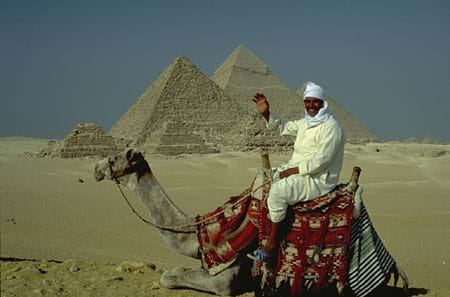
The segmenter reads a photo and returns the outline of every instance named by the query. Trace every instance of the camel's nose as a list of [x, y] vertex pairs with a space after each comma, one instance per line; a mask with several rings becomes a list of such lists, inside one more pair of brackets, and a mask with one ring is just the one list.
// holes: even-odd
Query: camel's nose
[[96, 164], [95, 167], [94, 176], [96, 180], [96, 181], [100, 181], [104, 179], [105, 177], [105, 175], [101, 169], [100, 171], [100, 167], [99, 164]]

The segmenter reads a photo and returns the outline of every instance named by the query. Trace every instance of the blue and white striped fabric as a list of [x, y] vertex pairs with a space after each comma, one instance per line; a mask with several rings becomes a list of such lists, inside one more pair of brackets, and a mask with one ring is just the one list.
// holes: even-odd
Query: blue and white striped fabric
[[384, 246], [374, 228], [363, 202], [361, 204], [361, 210], [360, 217], [353, 222], [351, 233], [350, 251], [352, 251], [349, 268], [348, 283], [353, 293], [358, 297], [364, 297], [370, 293], [385, 281], [386, 277], [389, 273], [392, 265], [395, 265], [395, 261]]

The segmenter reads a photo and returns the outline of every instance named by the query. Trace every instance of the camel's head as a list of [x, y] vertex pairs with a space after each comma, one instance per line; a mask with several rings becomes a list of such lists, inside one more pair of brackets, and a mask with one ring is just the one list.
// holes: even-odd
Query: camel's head
[[128, 149], [123, 152], [116, 154], [102, 160], [95, 165], [95, 179], [98, 181], [105, 179], [120, 181], [123, 178], [127, 177], [131, 175], [136, 175], [138, 179], [147, 173], [151, 173], [150, 167], [145, 159], [141, 153], [132, 149]]

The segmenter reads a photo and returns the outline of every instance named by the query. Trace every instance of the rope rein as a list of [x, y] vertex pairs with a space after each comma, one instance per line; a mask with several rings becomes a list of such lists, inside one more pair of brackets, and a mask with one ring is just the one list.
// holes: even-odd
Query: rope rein
[[255, 189], [249, 192], [232, 204], [226, 207], [219, 212], [209, 217], [196, 222], [182, 225], [174, 226], [164, 226], [153, 223], [147, 220], [140, 215], [132, 205], [121, 188], [120, 183], [116, 178], [115, 180], [116, 184], [122, 196], [134, 214], [145, 223], [157, 228], [161, 230], [174, 232], [179, 233], [195, 233], [197, 230], [179, 230], [182, 229], [192, 227], [196, 227], [203, 224], [211, 224], [211, 220], [216, 217], [224, 213], [228, 209], [233, 207], [245, 200], [249, 196], [253, 193], [267, 184], [271, 182], [270, 180], [263, 183]]

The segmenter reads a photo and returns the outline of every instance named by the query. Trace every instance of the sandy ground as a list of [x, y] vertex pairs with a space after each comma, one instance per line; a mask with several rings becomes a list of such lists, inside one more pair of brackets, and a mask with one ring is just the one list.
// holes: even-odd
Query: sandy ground
[[[175, 295], [202, 296], [206, 293], [183, 290], [172, 291], [160, 288], [158, 282], [160, 270], [180, 266], [197, 266], [195, 261], [178, 255], [164, 245], [157, 232], [140, 221], [130, 211], [112, 182], [94, 182], [93, 167], [96, 161], [91, 159], [81, 160], [45, 159], [32, 158], [24, 153], [36, 151], [46, 146], [47, 140], [11, 137], [0, 139], [0, 178], [1, 276], [1, 296], [171, 296]], [[347, 145], [341, 180], [347, 182], [353, 166], [360, 166], [363, 170], [360, 181], [365, 188], [364, 200], [377, 230], [390, 252], [408, 274], [412, 289], [408, 295], [450, 296], [450, 145], [437, 145], [384, 143], [364, 145]], [[184, 210], [191, 213], [202, 213], [215, 209], [230, 196], [240, 192], [249, 185], [260, 163], [259, 154], [251, 152], [175, 158], [147, 157], [154, 173], [174, 201]], [[290, 158], [289, 154], [270, 156], [273, 166]], [[38, 260], [34, 261], [10, 261], [7, 257]], [[135, 205], [140, 206], [138, 200], [130, 194]], [[144, 214], [144, 208], [137, 208]]]

